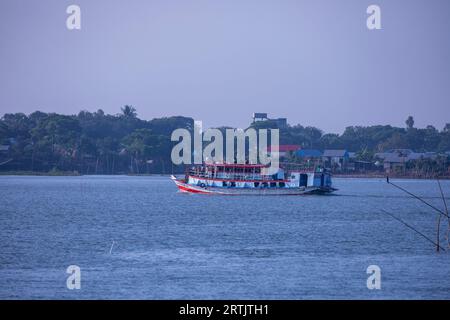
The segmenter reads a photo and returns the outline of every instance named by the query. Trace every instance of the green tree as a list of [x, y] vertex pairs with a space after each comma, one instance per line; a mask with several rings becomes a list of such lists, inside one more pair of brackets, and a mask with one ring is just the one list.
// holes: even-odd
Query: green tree
[[408, 116], [407, 120], [405, 122], [407, 126], [407, 129], [412, 129], [414, 126], [414, 120], [412, 116]]
[[446, 123], [446, 124], [443, 129], [443, 132], [450, 132], [450, 123]]

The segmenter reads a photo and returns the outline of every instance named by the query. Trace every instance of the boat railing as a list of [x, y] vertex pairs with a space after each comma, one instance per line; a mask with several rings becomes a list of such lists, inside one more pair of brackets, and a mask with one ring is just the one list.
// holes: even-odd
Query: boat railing
[[267, 181], [272, 181], [274, 180], [272, 176], [268, 175], [264, 175], [258, 174], [255, 175], [251, 174], [240, 174], [234, 173], [226, 174], [228, 173], [217, 175], [210, 172], [207, 173], [199, 171], [191, 170], [187, 172], [189, 176], [193, 176], [201, 178], [218, 179], [231, 180], [244, 181], [248, 180]]

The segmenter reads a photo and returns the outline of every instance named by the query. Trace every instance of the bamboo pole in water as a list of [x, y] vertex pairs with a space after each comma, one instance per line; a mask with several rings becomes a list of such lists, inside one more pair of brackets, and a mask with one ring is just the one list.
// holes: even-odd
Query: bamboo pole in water
[[450, 218], [448, 214], [448, 207], [445, 198], [440, 181], [438, 178], [437, 180], [441, 195], [444, 205], [445, 211], [447, 215], [448, 226], [446, 235], [447, 243], [447, 244], [450, 249], [450, 239], [449, 235], [450, 231]]
[[[447, 244], [450, 248], [449, 236], [450, 226], [450, 219], [447, 206], [445, 199], [439, 179], [437, 179], [439, 188], [441, 193], [441, 196], [444, 202], [445, 212], [442, 211], [418, 196], [399, 186], [389, 181], [389, 176], [386, 177], [386, 182], [401, 190], [406, 193], [419, 200], [439, 213], [437, 224], [437, 238], [436, 243], [432, 241], [436, 246], [436, 251], [439, 252], [441, 248], [444, 252], [445, 251], [440, 244], [440, 233], [441, 215], [447, 217], [448, 224], [447, 235]], [[427, 237], [422, 234], [404, 222], [390, 214], [393, 217], [420, 234], [425, 237]], [[427, 239], [431, 241], [431, 239], [427, 238]]]
[[441, 215], [438, 216], [437, 225], [437, 242], [436, 251], [439, 252], [440, 246], [440, 227], [441, 219]]
[[437, 246], [436, 247], [445, 251], [445, 249], [437, 243], [421, 232], [416, 229], [412, 226], [405, 222], [399, 218], [390, 213], [383, 209], [381, 209], [381, 211], [398, 221], [418, 234], [433, 244]]
[[441, 210], [437, 208], [433, 205], [424, 200], [418, 196], [399, 186], [391, 182], [390, 181], [388, 175], [386, 181], [386, 182], [408, 194], [417, 199], [420, 201], [433, 209], [441, 215], [445, 216], [445, 217], [449, 218], [448, 212], [446, 213]]

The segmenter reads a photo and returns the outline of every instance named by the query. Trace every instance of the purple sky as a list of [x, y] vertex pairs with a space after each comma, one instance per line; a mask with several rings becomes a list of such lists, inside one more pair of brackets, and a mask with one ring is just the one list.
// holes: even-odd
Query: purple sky
[[[440, 130], [450, 119], [450, 1], [446, 0], [369, 0], [309, 0], [305, 1], [273, 0], [178, 0], [107, 1], [103, 0], [42, 0], [38, 1], [0, 0], [0, 113], [41, 111], [73, 114], [82, 109], [94, 111], [101, 107], [107, 113], [118, 113], [124, 104], [133, 104], [142, 119], [174, 115], [191, 116], [209, 126], [226, 125], [244, 127], [249, 123], [253, 112], [268, 112], [271, 117], [287, 117], [290, 124], [314, 125], [328, 132], [342, 132], [347, 125], [389, 124], [403, 126], [408, 115], [413, 115], [419, 128], [432, 123]], [[70, 32], [66, 27], [66, 7], [71, 4], [80, 5], [82, 12], [82, 30]], [[382, 30], [369, 31], [366, 26], [366, 7], [371, 4], [379, 4], [382, 14]]]

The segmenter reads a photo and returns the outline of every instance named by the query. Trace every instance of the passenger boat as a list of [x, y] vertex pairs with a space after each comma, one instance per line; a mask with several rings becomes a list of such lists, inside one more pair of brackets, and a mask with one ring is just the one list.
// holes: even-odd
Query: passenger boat
[[326, 194], [338, 190], [332, 187], [331, 173], [321, 167], [297, 169], [291, 169], [280, 167], [275, 174], [269, 174], [269, 166], [258, 164], [239, 164], [215, 163], [193, 166], [187, 171], [185, 177], [180, 179], [172, 175], [171, 178], [181, 192], [202, 194], [233, 195], [293, 195], [316, 194]]

